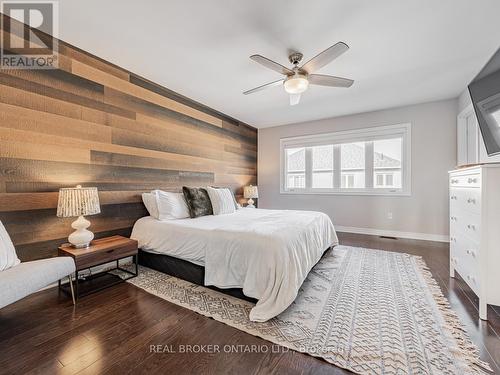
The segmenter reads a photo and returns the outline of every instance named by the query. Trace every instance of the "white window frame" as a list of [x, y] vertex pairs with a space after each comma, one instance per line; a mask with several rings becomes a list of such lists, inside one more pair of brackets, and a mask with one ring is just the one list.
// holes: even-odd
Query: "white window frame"
[[[402, 124], [374, 127], [352, 130], [310, 135], [282, 138], [280, 140], [280, 193], [285, 194], [360, 195], [411, 196], [411, 122]], [[311, 163], [311, 152], [306, 152], [306, 188], [287, 189], [285, 185], [286, 181], [286, 149], [291, 148], [309, 147], [323, 145], [374, 141], [391, 138], [402, 138], [402, 174], [401, 178], [402, 188], [375, 188], [373, 178], [373, 147], [365, 147], [365, 181], [369, 187], [361, 188], [311, 188], [310, 184], [312, 171], [310, 167]], [[340, 167], [337, 153], [334, 157], [334, 170], [340, 175], [337, 171]]]

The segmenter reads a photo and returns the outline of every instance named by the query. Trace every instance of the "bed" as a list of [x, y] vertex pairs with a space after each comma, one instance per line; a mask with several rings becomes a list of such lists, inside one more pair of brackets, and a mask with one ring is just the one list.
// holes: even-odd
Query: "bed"
[[214, 216], [212, 215], [191, 219], [168, 220], [162, 221], [149, 217], [140, 218], [135, 224], [130, 238], [138, 240], [146, 265], [202, 285], [215, 287], [225, 290], [232, 290], [236, 295], [239, 288], [247, 298], [258, 301], [250, 313], [250, 320], [260, 322], [266, 321], [284, 311], [295, 299], [300, 287], [310, 271], [327, 249], [339, 243], [332, 223], [328, 216], [320, 212], [308, 211], [274, 210], [243, 208], [231, 214]]

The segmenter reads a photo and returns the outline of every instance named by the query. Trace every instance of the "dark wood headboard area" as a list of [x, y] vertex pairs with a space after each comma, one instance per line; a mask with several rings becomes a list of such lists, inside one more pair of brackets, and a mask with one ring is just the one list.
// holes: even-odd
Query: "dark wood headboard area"
[[[23, 261], [54, 256], [58, 245], [64, 242], [71, 231], [70, 224], [74, 219], [60, 219], [55, 216], [59, 188], [80, 185], [98, 187], [102, 214], [89, 217], [96, 238], [114, 234], [129, 236], [134, 222], [147, 214], [140, 196], [142, 192], [158, 188], [169, 191], [178, 191], [183, 185], [194, 186], [214, 185], [231, 187], [237, 195], [241, 195], [243, 185], [256, 184], [257, 164], [257, 130], [249, 126], [193, 101], [63, 42], [59, 42], [59, 68], [55, 70], [0, 70], [0, 218], [12, 238], [19, 256]], [[49, 36], [36, 32], [42, 40]]]

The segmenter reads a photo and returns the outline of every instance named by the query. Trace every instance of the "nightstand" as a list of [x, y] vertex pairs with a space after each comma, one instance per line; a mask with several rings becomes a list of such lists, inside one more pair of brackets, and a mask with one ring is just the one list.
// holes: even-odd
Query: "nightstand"
[[[75, 248], [68, 244], [63, 244], [58, 249], [58, 256], [70, 256], [74, 259], [76, 267], [75, 276], [75, 299], [96, 292], [134, 277], [138, 275], [138, 245], [137, 241], [119, 235], [93, 240], [88, 248]], [[85, 270], [111, 262], [116, 262], [116, 267], [80, 279], [79, 277], [82, 270]], [[128, 257], [133, 257], [134, 266], [135, 272], [120, 267], [119, 260]], [[125, 273], [129, 277], [123, 278], [118, 275], [111, 272], [117, 270], [121, 273]], [[68, 287], [64, 286], [59, 283], [59, 288], [64, 292], [69, 293]]]

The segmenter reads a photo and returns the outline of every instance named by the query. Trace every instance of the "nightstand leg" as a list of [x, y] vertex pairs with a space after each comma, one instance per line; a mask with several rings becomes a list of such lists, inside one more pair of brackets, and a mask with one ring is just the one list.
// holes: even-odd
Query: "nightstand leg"
[[68, 280], [70, 285], [71, 293], [73, 304], [74, 305], [76, 305], [75, 298], [74, 290], [73, 286], [72, 279], [71, 275], [68, 275]]
[[74, 289], [75, 300], [78, 300], [78, 271], [75, 271], [75, 291]]
[[135, 273], [137, 277], [138, 275], [138, 255], [134, 255], [133, 258], [135, 262]]

